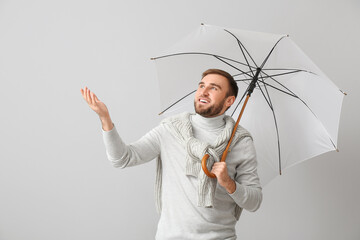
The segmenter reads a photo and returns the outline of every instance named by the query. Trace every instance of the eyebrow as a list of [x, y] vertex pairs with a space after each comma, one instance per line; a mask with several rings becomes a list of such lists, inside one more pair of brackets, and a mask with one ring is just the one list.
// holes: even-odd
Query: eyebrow
[[[222, 89], [221, 86], [214, 83], [210, 83], [210, 85], [218, 87], [220, 89]], [[198, 85], [202, 84], [206, 84], [202, 81], [201, 82], [200, 81]]]

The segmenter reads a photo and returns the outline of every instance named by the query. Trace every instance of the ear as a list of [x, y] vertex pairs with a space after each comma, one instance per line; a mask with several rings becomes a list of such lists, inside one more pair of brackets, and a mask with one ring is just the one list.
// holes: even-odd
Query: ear
[[227, 98], [225, 102], [226, 107], [230, 107], [235, 101], [236, 97], [235, 99], [235, 96], [231, 96], [227, 97]]

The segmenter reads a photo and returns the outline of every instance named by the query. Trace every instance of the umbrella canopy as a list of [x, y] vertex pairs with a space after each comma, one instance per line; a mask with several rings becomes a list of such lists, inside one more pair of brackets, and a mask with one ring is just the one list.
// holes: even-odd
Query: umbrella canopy
[[344, 94], [301, 50], [287, 35], [274, 34], [255, 32], [211, 26], [202, 24], [198, 29], [153, 59], [156, 63], [163, 110], [163, 114], [168, 115], [185, 111], [194, 112], [194, 94], [200, 81], [202, 73], [206, 70], [212, 68], [222, 69], [230, 73], [238, 83], [239, 89], [237, 100], [227, 112], [236, 119], [246, 95], [248, 88], [258, 69], [258, 80], [240, 123], [244, 127], [252, 134], [257, 152], [258, 171], [262, 184], [266, 184], [283, 171], [298, 163], [329, 151], [337, 150], [338, 129], [342, 102]]

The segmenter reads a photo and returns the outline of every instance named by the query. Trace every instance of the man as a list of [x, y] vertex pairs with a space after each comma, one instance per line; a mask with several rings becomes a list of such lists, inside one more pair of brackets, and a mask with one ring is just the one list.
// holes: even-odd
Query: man
[[[260, 206], [262, 199], [261, 187], [257, 173], [257, 166], [255, 150], [251, 136], [243, 127], [238, 127], [225, 162], [218, 162], [227, 144], [234, 126], [234, 120], [224, 113], [233, 104], [237, 96], [238, 88], [236, 83], [231, 75], [224, 71], [216, 69], [210, 69], [204, 72], [195, 95], [194, 104], [196, 114], [184, 113], [164, 119], [159, 125], [133, 144], [127, 145], [122, 141], [111, 119], [107, 108], [89, 88], [81, 89], [82, 95], [89, 105], [100, 117], [102, 124], [103, 139], [105, 144], [107, 156], [114, 166], [123, 168], [144, 163], [157, 158], [156, 197], [157, 207], [161, 214], [155, 239], [236, 239], [235, 226], [243, 208], [249, 211], [256, 211]], [[217, 179], [208, 178], [201, 169], [201, 159], [207, 152], [210, 156], [208, 163], [213, 164], [211, 171]]]

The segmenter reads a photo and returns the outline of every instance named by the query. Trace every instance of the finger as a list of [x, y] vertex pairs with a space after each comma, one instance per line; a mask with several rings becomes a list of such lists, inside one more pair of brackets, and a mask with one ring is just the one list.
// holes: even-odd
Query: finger
[[216, 164], [215, 167], [220, 169], [224, 169], [228, 167], [227, 166], [225, 163], [220, 162]]
[[84, 92], [85, 90], [85, 98], [87, 102], [88, 103], [89, 103], [88, 100], [88, 89], [86, 86]]
[[93, 93], [93, 98], [95, 102], [99, 102], [99, 100], [96, 95], [97, 94]]
[[215, 173], [218, 174], [222, 174], [222, 173], [227, 171], [226, 167], [225, 167], [222, 165], [214, 165], [212, 169], [212, 172], [213, 170], [215, 175]]
[[86, 102], [86, 93], [84, 89], [81, 89], [82, 96]]
[[213, 166], [213, 167], [218, 168], [222, 168], [227, 166], [223, 163], [221, 162], [220, 162], [215, 162]]
[[219, 172], [215, 169], [213, 169], [209, 172], [213, 173], [216, 177], [217, 179], [218, 177]]
[[86, 96], [88, 104], [91, 104], [90, 95], [90, 89], [87, 89], [86, 94]]
[[91, 102], [93, 104], [95, 104], [95, 100], [93, 95], [95, 94], [92, 92], [90, 92]]
[[218, 168], [217, 165], [214, 164], [212, 167], [212, 169], [217, 169]]
[[213, 165], [213, 168], [215, 166], [219, 166], [219, 162], [215, 162]]
[[214, 165], [213, 166], [211, 170], [211, 171], [218, 172], [220, 170], [219, 167], [218, 167]]
[[226, 165], [226, 162], [220, 162], [222, 161], [218, 162], [214, 162], [218, 165]]
[[215, 173], [213, 174], [217, 173], [220, 173], [224, 171], [222, 170], [224, 169], [220, 168], [214, 167], [216, 168], [212, 168], [211, 172], [212, 171]]

